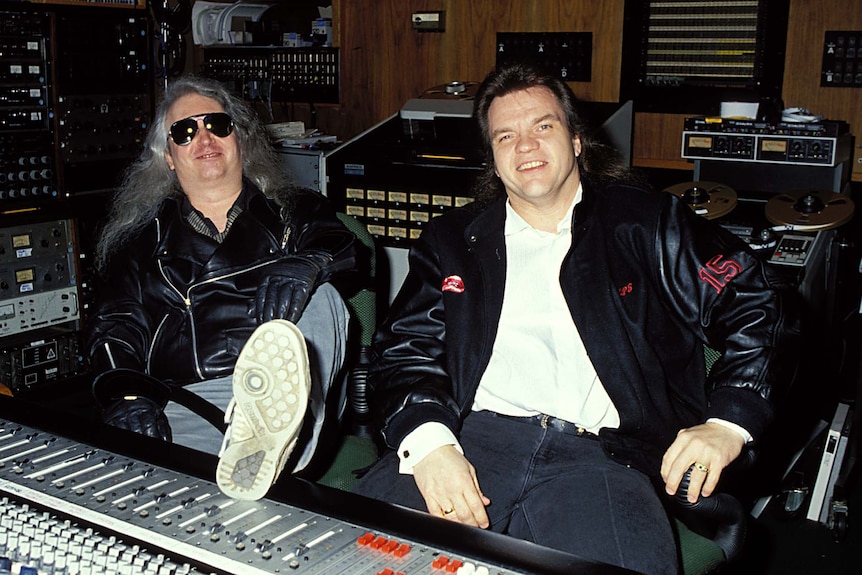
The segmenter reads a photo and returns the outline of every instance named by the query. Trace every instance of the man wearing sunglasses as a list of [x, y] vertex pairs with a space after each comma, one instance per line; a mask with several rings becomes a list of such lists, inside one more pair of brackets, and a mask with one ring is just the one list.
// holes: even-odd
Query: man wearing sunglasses
[[99, 238], [94, 261], [101, 277], [89, 332], [88, 355], [95, 372], [94, 393], [104, 421], [109, 424], [220, 455], [215, 478], [224, 492], [240, 500], [262, 498], [283, 468], [313, 475], [320, 444], [343, 401], [337, 383], [344, 356], [348, 314], [337, 287], [345, 290], [355, 266], [354, 238], [319, 194], [291, 187], [255, 113], [214, 81], [186, 76], [169, 85], [147, 137], [142, 155], [127, 169]]

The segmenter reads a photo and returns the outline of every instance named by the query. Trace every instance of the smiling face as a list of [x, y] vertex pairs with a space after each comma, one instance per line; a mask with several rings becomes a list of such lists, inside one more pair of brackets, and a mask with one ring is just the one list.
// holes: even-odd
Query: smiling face
[[488, 123], [496, 172], [504, 185], [513, 209], [530, 221], [526, 214], [537, 212], [562, 216], [571, 204], [577, 191], [580, 179], [576, 158], [581, 152], [581, 140], [569, 132], [561, 106], [550, 90], [540, 86], [517, 91], [494, 99], [488, 110]]
[[[203, 122], [201, 117], [198, 121], [198, 129], [191, 142], [184, 146], [179, 146], [169, 138], [166, 158], [170, 169], [175, 171], [180, 184], [184, 192], [191, 197], [201, 194], [211, 194], [222, 190], [236, 194], [241, 187], [242, 177], [242, 159], [235, 131], [223, 138], [216, 136], [203, 127]], [[214, 112], [224, 112], [223, 106], [215, 100], [198, 94], [188, 94], [178, 99], [168, 110], [166, 118], [166, 128], [178, 120]]]

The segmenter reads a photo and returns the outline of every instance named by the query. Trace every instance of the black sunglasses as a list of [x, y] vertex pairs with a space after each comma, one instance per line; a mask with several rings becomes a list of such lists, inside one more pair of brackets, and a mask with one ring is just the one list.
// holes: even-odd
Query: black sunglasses
[[176, 145], [181, 146], [186, 146], [192, 141], [198, 131], [198, 119], [203, 119], [203, 125], [209, 132], [218, 137], [223, 138], [228, 136], [233, 132], [234, 126], [232, 119], [227, 113], [220, 112], [194, 116], [176, 121], [171, 125], [169, 130], [170, 136]]

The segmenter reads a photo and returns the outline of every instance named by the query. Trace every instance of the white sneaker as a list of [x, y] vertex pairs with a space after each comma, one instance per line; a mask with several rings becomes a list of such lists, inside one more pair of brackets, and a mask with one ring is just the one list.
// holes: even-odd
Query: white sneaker
[[236, 499], [255, 500], [262, 498], [277, 479], [296, 443], [298, 434], [303, 422], [311, 385], [308, 356], [304, 336], [294, 324], [285, 320], [272, 320], [259, 326], [240, 352], [233, 375], [233, 396], [226, 413], [227, 429], [216, 472], [217, 484], [224, 494]]

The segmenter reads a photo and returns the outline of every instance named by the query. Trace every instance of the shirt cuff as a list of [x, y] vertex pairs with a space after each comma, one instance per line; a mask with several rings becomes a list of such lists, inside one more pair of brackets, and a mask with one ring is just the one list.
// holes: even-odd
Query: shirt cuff
[[723, 426], [733, 430], [740, 434], [743, 438], [745, 443], [750, 443], [753, 439], [750, 433], [744, 428], [736, 424], [723, 419], [717, 418], [709, 418], [705, 423], [715, 423]]
[[440, 422], [428, 422], [419, 426], [404, 438], [398, 448], [399, 466], [399, 472], [403, 474], [412, 475], [414, 466], [419, 463], [422, 459], [437, 448], [447, 445], [452, 445], [463, 455], [463, 450], [451, 430]]

